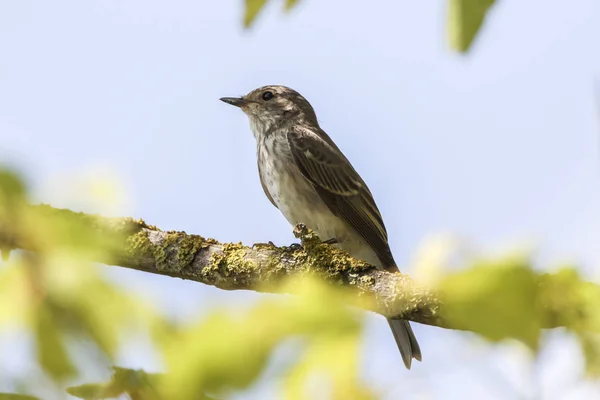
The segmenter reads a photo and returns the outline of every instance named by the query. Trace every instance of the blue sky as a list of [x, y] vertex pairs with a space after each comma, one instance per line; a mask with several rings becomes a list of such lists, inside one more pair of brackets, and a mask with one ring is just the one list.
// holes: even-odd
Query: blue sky
[[[0, 3], [0, 160], [14, 162], [26, 172], [38, 200], [61, 206], [94, 211], [103, 210], [97, 202], [87, 200], [86, 181], [116, 176], [126, 195], [108, 211], [141, 217], [162, 228], [183, 230], [228, 241], [289, 243], [294, 240], [289, 226], [263, 195], [256, 170], [254, 141], [244, 114], [218, 101], [219, 97], [239, 95], [264, 84], [284, 84], [300, 91], [314, 106], [323, 128], [332, 136], [371, 187], [388, 227], [391, 246], [399, 265], [409, 265], [417, 246], [433, 233], [454, 233], [476, 247], [496, 254], [521, 245], [534, 245], [541, 267], [560, 261], [576, 261], [591, 279], [599, 279], [600, 192], [598, 188], [600, 132], [594, 84], [600, 91], [600, 4], [594, 0], [500, 1], [470, 53], [466, 57], [449, 51], [445, 39], [445, 2], [304, 1], [290, 14], [280, 13], [281, 3], [273, 0], [250, 31], [241, 28], [242, 1], [156, 0], [23, 0]], [[574, 342], [558, 331], [547, 335], [548, 348], [534, 364], [524, 349], [514, 344], [491, 346], [468, 334], [415, 326], [425, 360], [406, 373], [383, 318], [369, 314], [365, 344], [365, 378], [390, 398], [517, 398], [578, 399], [597, 394], [600, 387], [580, 380], [580, 355]], [[229, 293], [191, 283], [116, 269], [109, 274], [155, 299], [178, 318], [196, 317], [218, 305], [240, 306], [260, 295], [252, 293]], [[134, 348], [124, 353], [120, 364], [138, 368], [152, 366], [153, 361]], [[274, 389], [261, 384], [244, 399], [274, 398]], [[1, 360], [3, 371], [20, 360]], [[0, 347], [13, 346], [6, 338]]]

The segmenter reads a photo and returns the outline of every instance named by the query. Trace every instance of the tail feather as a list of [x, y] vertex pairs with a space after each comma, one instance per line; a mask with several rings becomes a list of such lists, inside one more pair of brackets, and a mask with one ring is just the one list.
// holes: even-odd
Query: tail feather
[[403, 361], [407, 369], [411, 368], [412, 357], [419, 361], [422, 360], [420, 348], [410, 325], [408, 321], [399, 319], [387, 319], [388, 323], [391, 329], [398, 347], [402, 356]]

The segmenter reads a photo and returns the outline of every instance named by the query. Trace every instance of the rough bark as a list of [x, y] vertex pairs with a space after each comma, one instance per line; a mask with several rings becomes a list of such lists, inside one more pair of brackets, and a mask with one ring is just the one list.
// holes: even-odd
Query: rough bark
[[[351, 257], [334, 247], [320, 243], [319, 239], [304, 227], [297, 227], [294, 234], [302, 240], [302, 246], [278, 247], [270, 243], [258, 243], [247, 247], [239, 243], [223, 243], [197, 235], [176, 231], [163, 231], [142, 221], [129, 218], [108, 218], [40, 205], [28, 207], [28, 214], [40, 219], [59, 221], [65, 232], [73, 227], [84, 228], [94, 241], [104, 240], [108, 251], [90, 252], [94, 261], [136, 270], [194, 281], [226, 290], [252, 290], [261, 292], [280, 293], [284, 286], [288, 292], [291, 285], [281, 285], [285, 279], [317, 274], [334, 285], [345, 287], [354, 293], [357, 299], [369, 298], [370, 302], [357, 302], [373, 311], [389, 317], [401, 317], [408, 320], [439, 327], [459, 329], [444, 317], [443, 301], [438, 294], [418, 286], [406, 275], [381, 271]], [[16, 220], [9, 222], [0, 215], [0, 247], [38, 251], [37, 245], [15, 229]], [[561, 309], [554, 302], [546, 306], [548, 327], [561, 325]], [[43, 232], [50, 224], [39, 224], [36, 236], [52, 235], [59, 236], [54, 232]], [[65, 241], [75, 240], [68, 235], [63, 235]]]

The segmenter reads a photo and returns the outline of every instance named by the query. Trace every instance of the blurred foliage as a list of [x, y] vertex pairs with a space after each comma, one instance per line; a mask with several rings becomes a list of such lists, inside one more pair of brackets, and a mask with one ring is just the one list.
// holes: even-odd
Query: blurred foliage
[[266, 4], [268, 0], [245, 0], [244, 24], [247, 29], [252, 24], [259, 13]]
[[36, 252], [15, 252], [9, 260], [0, 265], [0, 333], [8, 328], [17, 328], [30, 333], [34, 344], [37, 363], [50, 379], [60, 385], [78, 377], [85, 367], [76, 363], [71, 346], [76, 342], [92, 343], [106, 358], [107, 365], [111, 364], [127, 331], [160, 331], [166, 328], [166, 322], [142, 300], [134, 297], [121, 288], [110, 283], [102, 276], [101, 269], [90, 261], [110, 252], [115, 248], [118, 238], [101, 235], [96, 226], [53, 218], [48, 214], [43, 218], [26, 204], [27, 199], [24, 185], [15, 173], [0, 167], [0, 240], [4, 253], [17, 242]]
[[452, 49], [463, 53], [469, 50], [476, 36], [480, 30], [488, 12], [496, 0], [449, 0], [447, 23], [449, 42]]
[[544, 306], [548, 308], [560, 309], [562, 313], [554, 314], [555, 319], [547, 322], [551, 326], [562, 326], [566, 327], [577, 336], [582, 348], [586, 363], [585, 369], [588, 375], [600, 379], [600, 312], [600, 286], [585, 281], [574, 268], [564, 268], [554, 274], [544, 277]]
[[38, 400], [38, 398], [31, 396], [23, 395], [8, 393], [0, 393], [0, 400]]
[[[9, 306], [0, 307], [0, 333], [10, 327], [17, 327], [29, 333], [35, 347], [35, 362], [50, 380], [63, 389], [69, 385], [68, 394], [84, 399], [100, 399], [126, 395], [133, 399], [209, 399], [226, 397], [233, 392], [246, 390], [260, 379], [275, 350], [293, 340], [298, 356], [288, 359], [277, 377], [284, 398], [373, 399], [378, 395], [362, 383], [358, 347], [362, 333], [361, 312], [350, 307], [349, 292], [328, 286], [310, 277], [292, 282], [296, 296], [279, 296], [262, 300], [243, 311], [217, 309], [204, 318], [176, 326], [140, 298], [105, 280], [101, 268], [88, 260], [107, 259], [117, 246], [114, 238], [99, 233], [98, 222], [92, 216], [79, 223], [64, 221], [47, 213], [39, 214], [26, 206], [27, 188], [14, 172], [0, 168], [0, 244], [8, 248], [23, 243], [34, 252], [14, 252], [9, 261], [0, 264], [0, 304]], [[448, 272], [438, 271], [441, 276], [432, 284], [444, 298], [444, 316], [456, 326], [477, 332], [492, 341], [516, 338], [537, 352], [544, 327], [565, 326], [579, 338], [586, 360], [587, 372], [594, 377], [600, 375], [600, 316], [597, 312], [600, 301], [600, 287], [582, 279], [574, 268], [565, 267], [552, 274], [541, 274], [531, 268], [531, 262], [524, 257], [507, 257], [493, 261], [482, 260], [461, 271]], [[164, 374], [150, 374], [143, 371], [117, 368], [108, 382], [96, 384], [81, 382], [81, 376], [93, 365], [101, 364], [108, 371], [126, 340], [141, 335], [150, 336], [164, 366]], [[91, 344], [104, 357], [75, 357], [75, 349], [80, 341]], [[31, 398], [15, 394], [0, 394], [0, 399]], [[31, 393], [39, 393], [35, 380], [29, 379]], [[0, 377], [0, 384], [11, 385], [7, 377]]]
[[[15, 218], [19, 204], [24, 201], [26, 189], [22, 181], [18, 178], [16, 174], [9, 170], [0, 169], [0, 220], [4, 224], [8, 224], [12, 225], [16, 224]], [[8, 260], [10, 253], [10, 247], [8, 244], [12, 238], [4, 237], [0, 242], [0, 251], [2, 254], [2, 258], [4, 261]]]
[[447, 317], [458, 326], [480, 333], [490, 340], [497, 341], [507, 338], [519, 339], [532, 348], [537, 349], [542, 326], [541, 306], [538, 302], [536, 273], [520, 258], [510, 258], [502, 260], [477, 262], [472, 268], [452, 274], [442, 281], [439, 288], [443, 295]]
[[495, 260], [483, 260], [462, 271], [453, 273], [439, 280], [436, 288], [444, 299], [444, 314], [457, 327], [478, 333], [492, 341], [498, 341], [510, 338], [519, 340], [535, 351], [539, 350], [540, 338], [544, 329], [554, 327], [565, 327], [578, 337], [586, 362], [586, 370], [589, 376], [600, 378], [600, 286], [586, 281], [580, 276], [575, 267], [564, 267], [553, 273], [541, 273], [531, 269], [531, 263], [525, 257], [514, 256]]
[[[344, 293], [315, 280], [293, 281], [294, 288], [300, 295], [275, 301], [269, 300], [260, 302], [242, 315], [217, 312], [179, 332], [175, 341], [162, 341], [169, 374], [164, 387], [166, 398], [193, 399], [205, 392], [218, 393], [224, 388], [245, 389], [259, 377], [274, 349], [291, 337], [303, 337], [303, 354], [295, 365], [291, 365], [284, 388], [287, 398], [298, 399], [319, 397], [317, 393], [305, 393], [311, 379], [320, 376], [331, 383], [329, 399], [365, 399], [372, 398], [371, 394], [361, 383], [359, 377], [357, 344], [361, 330], [359, 314], [345, 306]], [[322, 396], [322, 388], [318, 389]]]
[[[267, 3], [267, 0], [245, 0], [245, 6], [243, 22], [245, 28], [249, 28], [253, 23], [259, 14]], [[284, 11], [291, 11], [298, 2], [298, 0], [285, 0], [284, 7]]]
[[301, 295], [275, 302], [271, 300], [260, 302], [244, 314], [218, 311], [197, 322], [178, 329], [166, 339], [156, 341], [165, 359], [168, 373], [161, 375], [117, 368], [110, 382], [102, 384], [87, 384], [69, 388], [68, 393], [83, 399], [93, 399], [113, 397], [125, 392], [131, 396], [146, 399], [209, 399], [227, 395], [230, 391], [246, 389], [256, 381], [264, 369], [273, 351], [292, 337], [302, 338], [302, 355], [298, 361], [288, 366], [283, 389], [286, 398], [295, 399], [315, 398], [323, 395], [323, 385], [315, 386], [311, 392], [310, 380], [320, 378], [328, 383], [329, 399], [371, 399], [376, 397], [360, 383], [357, 346], [360, 338], [361, 326], [359, 315], [345, 306], [344, 294], [318, 281], [308, 280], [293, 283], [301, 286]]
[[115, 398], [121, 395], [125, 394], [133, 399], [156, 400], [162, 398], [155, 388], [160, 380], [159, 374], [149, 374], [143, 371], [120, 368], [115, 367], [113, 376], [109, 382], [100, 384], [86, 384], [67, 388], [67, 393], [79, 398], [89, 400], [96, 399]]
[[[94, 217], [85, 217], [82, 221], [66, 220], [49, 213], [40, 213], [28, 206], [25, 186], [14, 172], [0, 168], [0, 242], [7, 248], [25, 245], [31, 252], [15, 251], [8, 261], [0, 264], [0, 303], [17, 305], [0, 307], [0, 332], [14, 326], [30, 333], [35, 349], [35, 362], [59, 388], [78, 382], [90, 365], [98, 365], [98, 357], [74, 357], [78, 342], [89, 343], [105, 357], [101, 361], [108, 370], [128, 336], [150, 334], [168, 373], [161, 378], [141, 371], [117, 369], [109, 383], [73, 386], [68, 389], [70, 394], [87, 399], [109, 398], [124, 393], [136, 399], [196, 399], [247, 388], [257, 380], [273, 352], [291, 337], [302, 338], [303, 356], [289, 368], [283, 389], [289, 398], [309, 398], [307, 381], [319, 377], [329, 383], [330, 398], [373, 398], [371, 392], [360, 383], [357, 346], [361, 331], [360, 314], [347, 308], [342, 293], [311, 281], [293, 283], [307, 294], [279, 301], [263, 301], [243, 314], [220, 310], [201, 320], [178, 327], [142, 300], [103, 278], [101, 268], [88, 260], [110, 259], [109, 253], [116, 249], [119, 239], [102, 234]], [[34, 379], [29, 388], [36, 394], [39, 390]], [[9, 384], [4, 377], [0, 377], [0, 384]]]
[[[468, 52], [476, 36], [480, 30], [488, 12], [496, 0], [448, 0], [447, 26], [449, 43], [451, 48], [462, 53]], [[245, 28], [249, 28], [254, 22], [268, 1], [266, 0], [245, 0], [245, 8], [243, 16], [243, 24]], [[298, 2], [298, 0], [286, 0], [284, 7], [285, 11], [290, 11]]]

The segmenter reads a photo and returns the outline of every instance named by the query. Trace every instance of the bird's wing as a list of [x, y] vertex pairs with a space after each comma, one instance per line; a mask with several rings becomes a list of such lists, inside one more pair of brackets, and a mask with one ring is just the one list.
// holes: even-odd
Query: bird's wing
[[365, 183], [344, 155], [324, 132], [317, 133], [309, 129], [298, 127], [289, 130], [287, 137], [293, 158], [304, 177], [311, 182], [324, 202], [333, 213], [344, 220], [359, 233], [362, 238], [370, 245], [377, 255], [384, 268], [394, 267], [395, 263], [389, 248], [387, 234], [382, 218], [371, 193]]

